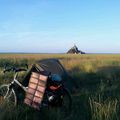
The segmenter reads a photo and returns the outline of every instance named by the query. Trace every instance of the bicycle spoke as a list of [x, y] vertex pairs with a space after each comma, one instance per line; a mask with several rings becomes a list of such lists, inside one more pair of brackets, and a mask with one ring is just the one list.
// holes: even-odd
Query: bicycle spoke
[[3, 85], [1, 86], [0, 87], [0, 105], [5, 106], [3, 105], [7, 106], [6, 105], [10, 107], [11, 106], [12, 107], [16, 105], [16, 99], [17, 101], [15, 93], [13, 89], [9, 89], [8, 85]]

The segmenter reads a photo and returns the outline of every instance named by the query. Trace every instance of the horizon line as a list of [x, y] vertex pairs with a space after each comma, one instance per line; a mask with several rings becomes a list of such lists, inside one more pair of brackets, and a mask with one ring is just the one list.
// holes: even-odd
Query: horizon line
[[[0, 54], [68, 54], [63, 52], [59, 53], [61, 52], [54, 53], [50, 52], [51, 53], [47, 52], [49, 53], [44, 52], [46, 53], [40, 52], [0, 52]], [[95, 52], [97, 53], [84, 53], [87, 54], [120, 54], [120, 53], [101, 53], [97, 52], [99, 53]], [[81, 55], [81, 54], [80, 53], [80, 55]]]

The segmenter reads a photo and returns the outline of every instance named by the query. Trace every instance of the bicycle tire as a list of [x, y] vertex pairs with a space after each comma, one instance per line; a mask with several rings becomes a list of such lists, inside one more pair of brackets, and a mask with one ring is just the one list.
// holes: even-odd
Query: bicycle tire
[[9, 89], [9, 85], [5, 84], [3, 85], [1, 85], [0, 88], [0, 106], [2, 106], [7, 105], [8, 107], [8, 105], [12, 107], [17, 105], [17, 99], [16, 94], [13, 88]]
[[72, 103], [72, 98], [70, 93], [67, 88], [63, 88], [63, 99], [62, 106], [63, 110], [69, 111], [70, 112], [71, 111]]

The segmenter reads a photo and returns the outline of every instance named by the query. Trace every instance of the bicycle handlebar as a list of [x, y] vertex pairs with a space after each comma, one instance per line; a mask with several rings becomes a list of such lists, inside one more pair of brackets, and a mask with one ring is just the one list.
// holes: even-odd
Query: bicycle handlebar
[[7, 72], [11, 72], [12, 71], [16, 73], [19, 72], [23, 71], [27, 71], [27, 69], [22, 68], [10, 67], [12, 68], [5, 69], [3, 72], [3, 73]]

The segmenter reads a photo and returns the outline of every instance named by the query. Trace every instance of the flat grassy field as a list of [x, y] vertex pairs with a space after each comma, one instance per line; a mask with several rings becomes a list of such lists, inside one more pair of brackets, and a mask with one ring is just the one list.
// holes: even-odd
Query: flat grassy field
[[98, 54], [80, 55], [60, 54], [0, 54], [0, 85], [4, 83], [8, 83], [11, 79], [13, 74], [12, 73], [8, 73], [4, 74], [2, 72], [5, 64], [8, 66], [18, 66], [23, 67], [26, 63], [30, 66], [35, 63], [35, 61], [46, 58], [58, 58], [63, 65], [71, 76], [73, 78], [71, 79], [66, 80], [66, 84], [70, 91], [71, 91], [73, 103], [71, 113], [66, 117], [63, 116], [59, 110], [55, 110], [55, 109], [52, 110], [44, 109], [39, 112], [34, 110], [34, 109], [27, 107], [23, 105], [19, 105], [15, 108], [8, 108], [0, 109], [0, 120], [120, 120], [120, 114], [119, 116], [120, 108], [120, 55], [118, 54]]

